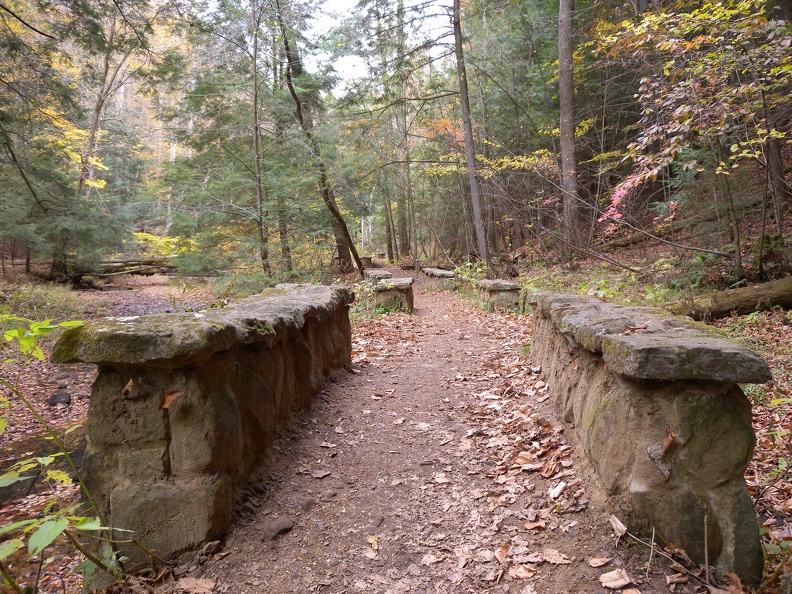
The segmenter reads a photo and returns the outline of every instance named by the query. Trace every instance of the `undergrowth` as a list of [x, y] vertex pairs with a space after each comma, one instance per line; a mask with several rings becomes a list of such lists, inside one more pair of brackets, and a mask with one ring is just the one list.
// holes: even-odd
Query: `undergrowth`
[[5, 314], [38, 321], [46, 319], [65, 319], [75, 317], [82, 317], [83, 307], [79, 300], [70, 290], [68, 286], [56, 284], [32, 284], [27, 284], [8, 286], [0, 286], [0, 316]]

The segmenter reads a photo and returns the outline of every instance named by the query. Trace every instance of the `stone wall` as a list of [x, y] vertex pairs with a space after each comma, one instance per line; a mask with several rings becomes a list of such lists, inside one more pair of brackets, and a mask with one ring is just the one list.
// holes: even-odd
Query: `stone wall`
[[755, 447], [750, 404], [737, 383], [764, 383], [772, 377], [764, 360], [706, 325], [653, 308], [616, 306], [587, 297], [541, 293], [527, 296], [534, 309], [532, 358], [541, 364], [557, 408], [577, 448], [589, 466], [596, 488], [630, 529], [648, 536], [654, 526], [660, 541], [681, 547], [697, 562], [704, 563], [706, 517], [708, 559], [721, 570], [736, 572], [744, 582], [756, 584], [762, 575], [763, 557], [758, 524], [743, 475]]
[[[275, 290], [246, 299], [225, 308], [198, 313], [163, 314], [92, 321], [64, 333], [53, 348], [53, 361], [61, 363], [85, 362], [99, 365], [99, 374], [92, 388], [83, 472], [89, 490], [99, 505], [106, 525], [135, 531], [134, 536], [166, 558], [222, 536], [230, 528], [233, 497], [267, 442], [286, 423], [295, 407], [305, 407], [322, 387], [327, 373], [350, 362], [351, 338], [348, 308], [354, 297], [347, 288], [303, 285], [279, 285]], [[121, 551], [135, 560], [142, 558], [139, 549], [125, 546]]]

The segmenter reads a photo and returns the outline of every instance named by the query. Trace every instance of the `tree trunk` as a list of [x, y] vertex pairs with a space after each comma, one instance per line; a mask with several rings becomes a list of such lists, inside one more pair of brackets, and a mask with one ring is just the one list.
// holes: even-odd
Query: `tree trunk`
[[394, 256], [393, 245], [394, 239], [392, 231], [393, 225], [392, 226], [390, 202], [386, 196], [385, 201], [385, 208], [386, 254], [388, 262], [391, 263], [394, 261]]
[[782, 234], [782, 228], [783, 216], [792, 200], [792, 189], [786, 180], [779, 139], [773, 138], [767, 142], [768, 166], [769, 180], [773, 198], [774, 213], [779, 234]]
[[251, 20], [253, 47], [250, 55], [251, 61], [253, 93], [252, 98], [253, 153], [256, 200], [256, 219], [259, 249], [259, 255], [263, 271], [266, 275], [271, 275], [268, 244], [269, 236], [266, 207], [267, 201], [266, 189], [264, 185], [261, 149], [261, 134], [259, 118], [259, 90], [258, 67], [258, 32], [261, 16], [256, 10], [255, 0], [251, 0]]
[[[734, 252], [734, 260], [735, 272], [739, 278], [744, 278], [745, 274], [742, 262], [741, 245], [741, 237], [739, 220], [729, 182], [728, 176], [724, 175], [719, 175], [723, 198], [728, 206], [732, 227], [731, 231], [735, 249]], [[725, 154], [720, 139], [715, 139], [715, 153], [719, 163], [725, 162]]]
[[[396, 210], [398, 237], [398, 250], [401, 256], [407, 256], [410, 252], [410, 244], [408, 220], [408, 210], [405, 199], [406, 193], [406, 184], [403, 167], [399, 165], [397, 170], [396, 179]], [[404, 156], [403, 147], [400, 147], [400, 161], [404, 161]]]
[[461, 21], [460, 0], [453, 0], [453, 24], [455, 44], [455, 53], [458, 73], [466, 153], [466, 161], [475, 235], [480, 258], [485, 262], [488, 275], [492, 274], [492, 265], [487, 244], [482, 214], [481, 202], [476, 167], [469, 98], [462, 42]]
[[311, 106], [308, 99], [297, 94], [293, 79], [303, 74], [303, 66], [297, 49], [291, 47], [287, 28], [280, 1], [276, 0], [275, 4], [277, 17], [285, 52], [286, 62], [285, 78], [288, 88], [296, 107], [296, 116], [315, 158], [318, 164], [320, 193], [324, 203], [334, 220], [333, 225], [337, 245], [339, 246], [339, 258], [346, 256], [346, 260], [341, 261], [341, 269], [351, 270], [353, 257], [359, 272], [362, 279], [364, 267], [355, 247], [345, 221], [339, 210], [332, 191], [327, 174], [327, 167], [321, 156], [320, 147], [313, 134], [313, 122], [310, 110]]
[[110, 26], [107, 44], [103, 58], [102, 72], [100, 85], [92, 111], [91, 120], [84, 153], [81, 159], [81, 164], [76, 195], [80, 196], [86, 188], [86, 183], [94, 177], [94, 172], [90, 159], [96, 155], [99, 133], [104, 110], [108, 100], [118, 87], [118, 80], [124, 66], [131, 55], [133, 49], [129, 49], [121, 55], [117, 64], [111, 66], [111, 60], [115, 51], [116, 38], [118, 22], [118, 16], [114, 13]]
[[278, 217], [279, 235], [281, 250], [281, 255], [284, 267], [286, 271], [292, 271], [293, 265], [288, 237], [288, 228], [285, 216], [285, 207], [281, 200], [279, 203]]
[[567, 260], [571, 260], [575, 248], [581, 245], [580, 223], [575, 150], [575, 109], [573, 67], [573, 28], [574, 0], [560, 0], [559, 7], [558, 36], [559, 71], [560, 129], [561, 171], [561, 183], [563, 211], [563, 251]]

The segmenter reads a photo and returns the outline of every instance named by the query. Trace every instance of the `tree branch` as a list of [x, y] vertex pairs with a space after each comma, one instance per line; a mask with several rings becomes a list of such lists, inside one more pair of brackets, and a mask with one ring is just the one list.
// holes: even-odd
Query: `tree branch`
[[57, 42], [56, 38], [38, 29], [31, 24], [26, 21], [21, 17], [15, 13], [9, 8], [3, 4], [0, 4], [0, 9], [6, 12], [22, 24], [22, 25], [38, 34], [50, 39]]

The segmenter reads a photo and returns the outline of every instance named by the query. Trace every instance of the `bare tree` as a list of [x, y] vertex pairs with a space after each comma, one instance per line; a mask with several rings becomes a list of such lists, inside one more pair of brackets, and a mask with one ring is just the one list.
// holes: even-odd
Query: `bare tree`
[[488, 274], [492, 272], [492, 264], [487, 244], [483, 220], [479, 187], [476, 171], [475, 152], [470, 111], [470, 104], [462, 42], [460, 0], [453, 0], [453, 25], [455, 44], [455, 52], [459, 82], [466, 155], [466, 162], [474, 224], [474, 229], [479, 255], [486, 265]]
[[575, 105], [573, 71], [573, 28], [574, 0], [560, 0], [559, 9], [558, 35], [559, 75], [561, 177], [563, 213], [563, 229], [564, 251], [567, 259], [571, 259], [574, 247], [580, 245], [580, 235], [579, 199], [577, 189], [577, 165], [575, 155]]
[[362, 277], [364, 267], [355, 247], [345, 221], [338, 208], [328, 175], [327, 166], [321, 156], [320, 147], [313, 133], [313, 118], [311, 112], [311, 102], [307, 96], [298, 94], [295, 88], [294, 79], [304, 74], [303, 66], [298, 49], [291, 44], [289, 32], [284, 15], [284, 10], [282, 6], [289, 6], [276, 0], [275, 5], [277, 18], [285, 51], [286, 63], [285, 76], [287, 87], [296, 107], [296, 117], [305, 135], [318, 167], [320, 192], [324, 203], [333, 218], [333, 226], [341, 269], [346, 273], [352, 269], [351, 263], [353, 258]]

